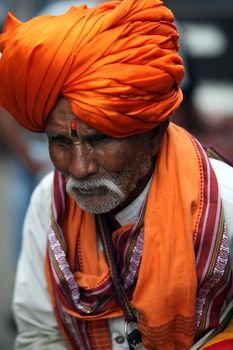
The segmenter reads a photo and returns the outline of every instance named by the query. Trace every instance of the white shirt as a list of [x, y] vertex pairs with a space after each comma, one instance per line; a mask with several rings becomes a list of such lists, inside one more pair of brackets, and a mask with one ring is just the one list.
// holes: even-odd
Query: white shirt
[[[18, 350], [63, 350], [68, 349], [60, 332], [55, 318], [53, 314], [44, 271], [44, 263], [47, 241], [47, 229], [50, 216], [50, 212], [52, 181], [53, 176], [51, 172], [42, 180], [33, 193], [25, 220], [23, 234], [23, 246], [17, 270], [13, 302], [13, 308], [15, 315], [19, 333], [16, 340], [16, 344], [15, 348]], [[233, 169], [227, 165], [217, 160], [211, 160], [211, 162], [217, 177], [221, 194], [226, 218], [227, 230], [233, 253]], [[109, 320], [109, 325], [111, 336], [113, 350], [119, 350], [128, 349], [128, 345], [124, 333], [124, 322], [122, 318]], [[134, 221], [139, 209], [141, 201], [143, 201], [149, 189], [150, 183], [145, 189], [138, 198], [120, 213], [117, 214], [116, 218], [120, 224]], [[193, 349], [198, 349], [198, 347], [193, 347]]]

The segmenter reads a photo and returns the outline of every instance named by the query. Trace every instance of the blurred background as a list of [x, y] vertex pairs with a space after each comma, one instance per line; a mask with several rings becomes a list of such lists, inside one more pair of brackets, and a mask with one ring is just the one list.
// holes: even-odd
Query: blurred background
[[[232, 66], [233, 58], [233, 0], [164, 0], [165, 4], [174, 11], [181, 38], [180, 45], [181, 52], [186, 68], [186, 77], [183, 84], [184, 101], [181, 107], [172, 120], [191, 131], [204, 144], [213, 146], [229, 160], [233, 162], [233, 70]], [[0, 217], [0, 234], [1, 238], [0, 253], [0, 350], [13, 350], [15, 330], [11, 309], [11, 301], [13, 289], [15, 271], [21, 242], [21, 232], [23, 219], [30, 196], [32, 190], [41, 177], [52, 168], [48, 157], [47, 142], [43, 135], [35, 135], [21, 129], [4, 111], [0, 110], [0, 192], [1, 196]], [[43, 13], [52, 13], [56, 14], [64, 12], [69, 6], [85, 2], [90, 6], [101, 1], [95, 0], [84, 1], [20, 0], [0, 0], [0, 27], [2, 28], [8, 11], [13, 11], [20, 20], [25, 21], [36, 15]]]

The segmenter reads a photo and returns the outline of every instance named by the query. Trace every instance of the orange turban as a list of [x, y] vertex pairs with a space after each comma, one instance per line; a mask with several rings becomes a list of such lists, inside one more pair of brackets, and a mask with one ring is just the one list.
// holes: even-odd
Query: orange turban
[[73, 113], [87, 124], [113, 137], [125, 137], [150, 130], [158, 123], [170, 117], [182, 101], [182, 93], [179, 87], [184, 74], [184, 68], [181, 59], [177, 53], [178, 47], [178, 36], [171, 11], [158, 0], [124, 0], [104, 3], [92, 9], [88, 9], [86, 5], [72, 7], [66, 14], [58, 16], [40, 16], [22, 24], [11, 13], [8, 16], [4, 30], [0, 37], [0, 50], [2, 54], [0, 61], [0, 105], [9, 111], [22, 126], [32, 131], [44, 131], [47, 117], [61, 94], [69, 100]]

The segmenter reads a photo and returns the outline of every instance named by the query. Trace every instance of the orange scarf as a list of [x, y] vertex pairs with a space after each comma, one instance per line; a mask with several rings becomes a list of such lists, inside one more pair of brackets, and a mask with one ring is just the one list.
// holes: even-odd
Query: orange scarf
[[[144, 224], [144, 238], [143, 253], [137, 283], [132, 297], [131, 304], [139, 313], [139, 328], [141, 332], [144, 346], [149, 349], [165, 350], [189, 349], [193, 343], [195, 331], [195, 311], [197, 292], [197, 280], [194, 249], [194, 239], [198, 240], [203, 228], [200, 224], [204, 214], [205, 188], [205, 175], [201, 152], [198, 148], [199, 147], [185, 131], [171, 124], [162, 144], [148, 198]], [[68, 198], [68, 205], [65, 216], [62, 222], [62, 229], [65, 235], [68, 260], [75, 279], [79, 286], [87, 289], [96, 287], [109, 277], [109, 271], [103, 253], [98, 258], [96, 233], [93, 214], [82, 212], [71, 198]], [[67, 313], [76, 317], [81, 320], [97, 320], [89, 323], [89, 328], [102, 327], [107, 335], [107, 329], [104, 325], [104, 319], [122, 316], [121, 308], [107, 309], [102, 314], [85, 316], [62, 304]], [[57, 302], [55, 296], [54, 286], [52, 282], [50, 265], [47, 258], [46, 265], [47, 279], [54, 309], [57, 310]], [[82, 271], [75, 271], [74, 261], [78, 253]], [[70, 342], [61, 321], [58, 316], [58, 321], [69, 344]], [[215, 199], [211, 198], [211, 205], [216, 206]], [[97, 344], [93, 349], [102, 349]], [[227, 266], [229, 257], [225, 260]], [[211, 226], [215, 221], [211, 219]], [[208, 230], [213, 230], [212, 225]], [[214, 282], [217, 289], [218, 284]], [[110, 350], [110, 346], [105, 348]]]

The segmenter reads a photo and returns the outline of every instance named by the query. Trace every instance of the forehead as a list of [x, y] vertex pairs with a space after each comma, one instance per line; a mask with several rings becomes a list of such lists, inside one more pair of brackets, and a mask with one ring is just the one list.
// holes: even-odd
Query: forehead
[[49, 115], [47, 119], [46, 126], [46, 131], [51, 130], [58, 132], [69, 132], [70, 123], [73, 119], [77, 121], [77, 128], [79, 133], [82, 134], [91, 134], [99, 132], [99, 131], [91, 127], [77, 117], [72, 111], [69, 102], [65, 97], [60, 97], [62, 98], [59, 98], [50, 114]]

